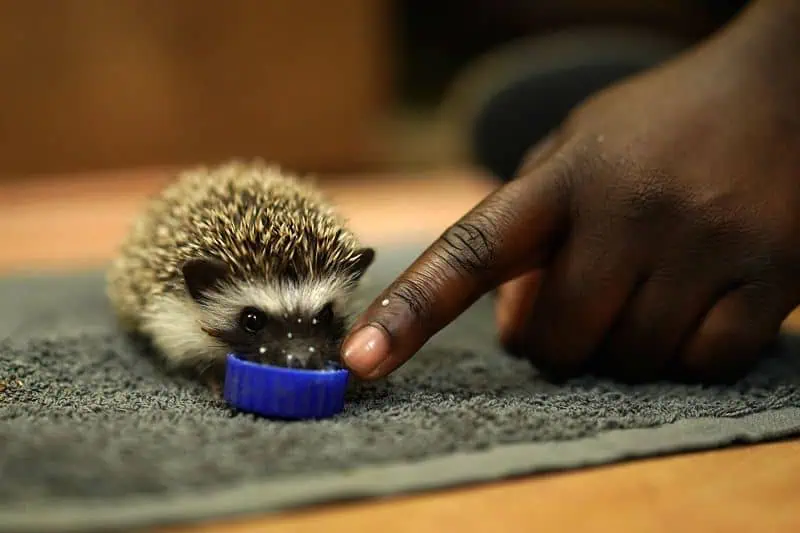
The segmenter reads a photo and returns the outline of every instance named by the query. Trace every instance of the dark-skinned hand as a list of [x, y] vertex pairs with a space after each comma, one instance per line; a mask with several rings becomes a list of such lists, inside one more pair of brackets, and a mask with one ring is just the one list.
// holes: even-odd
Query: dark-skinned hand
[[652, 379], [675, 374], [692, 379], [725, 379], [746, 370], [776, 336], [785, 318], [800, 302], [800, 76], [791, 70], [800, 63], [800, 14], [788, 2], [766, 0], [755, 5], [725, 31], [673, 62], [601, 92], [574, 110], [557, 131], [532, 150], [516, 179], [493, 193], [451, 227], [377, 298], [355, 325], [343, 349], [344, 362], [362, 379], [382, 378], [409, 359], [429, 339], [483, 295], [499, 287], [496, 315], [502, 344], [555, 378], [570, 377], [590, 369], [628, 380]]

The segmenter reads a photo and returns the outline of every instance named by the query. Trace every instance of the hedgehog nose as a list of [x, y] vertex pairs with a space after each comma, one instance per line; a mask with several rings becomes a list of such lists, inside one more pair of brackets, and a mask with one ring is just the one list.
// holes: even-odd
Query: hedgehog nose
[[286, 354], [286, 367], [289, 368], [304, 369], [306, 366], [306, 362], [299, 357], [295, 355], [291, 354]]
[[287, 368], [317, 370], [324, 367], [322, 359], [313, 351], [309, 350], [308, 354], [288, 353], [285, 354], [285, 365]]

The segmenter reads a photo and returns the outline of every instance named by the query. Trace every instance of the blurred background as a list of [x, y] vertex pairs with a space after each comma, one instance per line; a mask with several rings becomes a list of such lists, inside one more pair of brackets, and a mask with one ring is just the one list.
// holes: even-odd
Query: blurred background
[[[556, 123], [570, 107], [595, 90], [619, 78], [663, 60], [711, 32], [735, 13], [745, 2], [715, 0], [155, 0], [0, 0], [0, 261], [3, 266], [44, 264], [51, 260], [107, 257], [142, 198], [163, 184], [170, 168], [221, 161], [233, 157], [272, 159], [297, 171], [318, 173], [364, 227], [376, 210], [359, 217], [359, 206], [406, 205], [401, 195], [418, 194], [418, 213], [431, 212], [426, 197], [445, 213], [436, 223], [441, 226], [480, 198], [493, 184], [485, 175], [510, 173], [522, 149]], [[402, 224], [382, 210], [384, 222], [399, 232]], [[106, 238], [86, 238], [87, 228], [106, 231]], [[414, 179], [417, 189], [398, 184], [401, 178]]]

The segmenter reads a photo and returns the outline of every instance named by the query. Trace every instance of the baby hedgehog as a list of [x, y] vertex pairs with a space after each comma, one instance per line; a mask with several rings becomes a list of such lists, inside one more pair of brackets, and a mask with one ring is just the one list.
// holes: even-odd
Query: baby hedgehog
[[267, 164], [232, 162], [209, 169], [202, 168], [185, 171], [153, 201], [136, 221], [108, 272], [108, 296], [124, 330], [148, 338], [169, 368], [194, 372], [218, 392], [223, 380], [226, 354], [234, 352], [252, 360], [296, 368], [320, 369], [330, 361], [337, 361], [349, 318], [348, 303], [354, 289], [374, 259], [374, 249], [362, 246], [314, 185]]

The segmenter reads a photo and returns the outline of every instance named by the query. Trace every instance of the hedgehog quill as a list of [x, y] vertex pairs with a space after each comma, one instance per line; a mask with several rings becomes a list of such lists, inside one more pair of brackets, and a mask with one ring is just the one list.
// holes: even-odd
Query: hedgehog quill
[[232, 162], [213, 167], [186, 170], [149, 203], [134, 224], [107, 272], [107, 295], [123, 329], [148, 339], [169, 368], [192, 372], [219, 393], [223, 382], [226, 354], [234, 352], [254, 361], [293, 368], [321, 369], [330, 361], [339, 362], [339, 351], [351, 313], [351, 296], [376, 255], [373, 248], [362, 246], [341, 217], [311, 182], [262, 162]]

